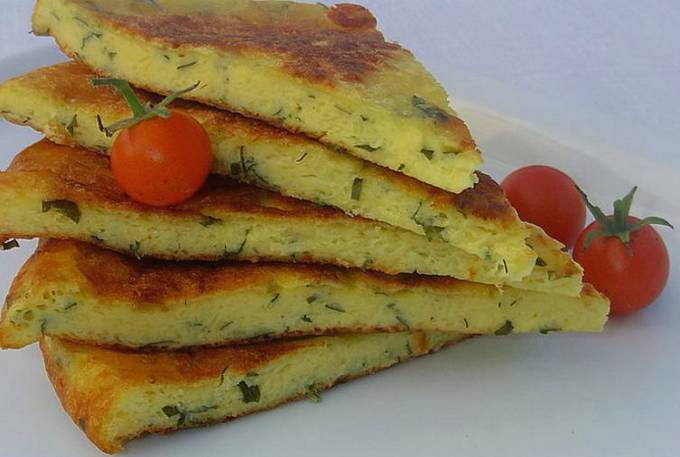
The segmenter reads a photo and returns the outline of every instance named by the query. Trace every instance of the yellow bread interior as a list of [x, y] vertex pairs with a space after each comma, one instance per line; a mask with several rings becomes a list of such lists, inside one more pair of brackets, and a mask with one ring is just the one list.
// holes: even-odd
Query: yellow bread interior
[[[203, 124], [211, 139], [215, 160], [214, 173], [230, 176], [234, 179], [301, 199], [338, 208], [347, 214], [361, 216], [446, 242], [495, 264], [495, 268], [503, 267], [503, 260], [517, 276], [530, 274], [536, 265], [537, 253], [525, 243], [533, 236], [533, 228], [521, 222], [499, 185], [483, 173], [475, 187], [458, 194], [453, 194], [325, 146], [318, 142], [274, 128], [257, 121], [195, 103], [177, 102], [172, 108], [189, 114]], [[70, 62], [36, 70], [0, 85], [0, 115], [19, 124], [28, 124], [56, 143], [82, 147], [102, 152], [108, 152], [114, 140], [101, 131], [98, 119], [108, 125], [131, 116], [130, 108], [118, 92], [108, 87], [93, 87], [91, 81], [96, 75], [83, 64]], [[138, 91], [142, 100], [150, 102], [158, 99], [142, 91]]]
[[41, 347], [47, 371], [65, 410], [94, 444], [107, 453], [121, 452], [127, 441], [149, 433], [163, 433], [220, 422], [271, 408], [306, 396], [318, 400], [320, 392], [338, 383], [375, 372], [405, 360], [432, 352], [463, 339], [462, 335], [446, 334], [395, 333], [358, 336], [317, 337], [293, 341], [185, 352], [148, 354], [129, 352], [120, 352], [71, 343], [48, 337], [41, 340]]
[[581, 289], [581, 271], [575, 263], [550, 257], [552, 250], [546, 251], [544, 266], [536, 268], [528, 279], [518, 278], [506, 263], [494, 269], [486, 260], [460, 250], [440, 240], [431, 240], [408, 231], [359, 217], [352, 218], [335, 209], [293, 199], [226, 179], [213, 178], [188, 202], [172, 208], [156, 209], [135, 203], [124, 194], [111, 174], [108, 158], [90, 151], [57, 145], [45, 140], [28, 148], [17, 156], [7, 172], [0, 173], [0, 197], [4, 203], [0, 220], [0, 239], [34, 237], [81, 240], [139, 257], [153, 257], [177, 260], [231, 260], [319, 263], [381, 271], [389, 274], [410, 273], [445, 276], [492, 284], [512, 284], [525, 289], [554, 290], [561, 294], [577, 296]]
[[435, 331], [474, 334], [509, 334], [515, 332], [590, 332], [602, 330], [609, 310], [608, 301], [587, 284], [578, 298], [473, 283], [440, 277], [396, 276], [325, 266], [275, 264], [205, 263], [142, 262], [83, 243], [51, 240], [44, 243], [20, 272], [7, 299], [0, 323], [0, 347], [17, 348], [36, 342], [41, 334], [98, 345], [127, 347], [135, 349], [178, 349], [195, 346], [232, 344], [245, 341], [325, 334], [350, 334], [404, 331]]
[[156, 0], [150, 3], [131, 0], [38, 0], [33, 17], [33, 29], [36, 34], [52, 35], [67, 54], [86, 63], [99, 73], [124, 79], [158, 93], [169, 93], [200, 83], [186, 97], [281, 126], [293, 132], [300, 132], [361, 158], [452, 192], [460, 192], [476, 184], [475, 171], [483, 161], [465, 125], [449, 107], [447, 93], [411, 54], [397, 45], [385, 42], [383, 35], [372, 27], [342, 27], [329, 19], [330, 9], [322, 5], [272, 1], [206, 1]]

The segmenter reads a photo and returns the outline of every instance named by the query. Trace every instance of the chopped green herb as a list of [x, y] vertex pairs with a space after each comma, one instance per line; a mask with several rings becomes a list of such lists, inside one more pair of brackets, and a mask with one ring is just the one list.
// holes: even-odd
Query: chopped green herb
[[512, 333], [514, 329], [514, 327], [511, 321], [506, 321], [505, 324], [495, 331], [494, 334], [497, 336], [503, 336], [508, 335]]
[[238, 386], [241, 391], [242, 395], [242, 399], [244, 403], [255, 403], [259, 402], [261, 396], [259, 386], [255, 385], [249, 386], [245, 381], [241, 381]]
[[369, 121], [369, 117], [366, 116], [362, 114], [360, 116], [362, 120], [362, 121], [366, 122]]
[[514, 301], [510, 303], [509, 307], [513, 307], [518, 303], [519, 299], [515, 299]]
[[226, 247], [223, 253], [223, 257], [227, 259], [236, 256], [240, 255], [242, 253], [247, 242], [248, 236], [250, 232], [250, 229], [248, 229], [245, 234], [242, 242], [236, 251], [229, 251]]
[[79, 305], [78, 304], [77, 302], [76, 302], [74, 302], [67, 305], [63, 308], [63, 311], [67, 311]]
[[234, 323], [234, 321], [230, 321], [226, 323], [221, 327], [220, 326], [220, 331], [224, 331], [226, 329]]
[[509, 271], [507, 263], [505, 259], [502, 260], [505, 272], [507, 275], [509, 272]]
[[87, 22], [83, 19], [77, 16], [74, 16], [73, 19], [78, 22], [87, 27], [89, 27], [89, 23]]
[[174, 406], [166, 406], [162, 408], [162, 412], [169, 418], [171, 418], [180, 414], [180, 411], [178, 407]]
[[354, 179], [352, 187], [351, 198], [356, 201], [360, 200], [361, 194], [362, 193], [363, 179], [358, 177]]
[[222, 219], [217, 218], [210, 216], [203, 216], [203, 217], [200, 223], [203, 227], [208, 227], [213, 225], [223, 223]]
[[16, 239], [12, 239], [2, 243], [0, 246], [0, 251], [5, 251], [21, 247]]
[[315, 384], [311, 384], [313, 385], [308, 386], [305, 393], [306, 397], [310, 400], [315, 403], [320, 403], [322, 400], [319, 390]]
[[235, 176], [239, 176], [241, 173], [242, 172], [241, 167], [239, 163], [231, 163], [230, 166], [230, 175]]
[[52, 200], [48, 201], [42, 201], [42, 212], [45, 213], [53, 209], [78, 224], [81, 218], [81, 213], [77, 204], [71, 201], [67, 200]]
[[560, 328], [555, 327], [553, 328], [545, 328], [540, 330], [540, 332], [542, 335], [546, 335], [552, 332], [560, 332], [563, 330]]
[[280, 297], [280, 293], [277, 293], [270, 301], [270, 302], [268, 303], [273, 304], [278, 301]]
[[362, 265], [362, 269], [366, 269], [370, 267], [370, 266], [374, 264], [374, 259], [367, 257], [364, 261]]
[[406, 319], [401, 316], [397, 315], [396, 318], [399, 323], [406, 329], [409, 330], [410, 328], [410, 326]]
[[402, 171], [406, 168], [405, 163], [404, 165], [403, 163], [399, 165], [398, 170], [398, 171]]
[[284, 110], [284, 109], [282, 106], [278, 111], [273, 114], [274, 117], [282, 118], [285, 117]]
[[116, 52], [111, 51], [107, 53], [108, 56], [110, 60], [112, 60], [117, 56], [117, 52]]
[[451, 116], [447, 112], [440, 108], [428, 102], [424, 99], [418, 96], [414, 95], [412, 98], [412, 105], [416, 108], [427, 117], [432, 118], [440, 122], [445, 122], [449, 120]]
[[151, 349], [166, 348], [170, 345], [176, 344], [176, 342], [172, 340], [161, 340], [163, 341], [158, 341], [146, 344], [141, 346], [137, 348], [137, 350], [142, 351]]
[[99, 131], [103, 133], [108, 137], [112, 136], [114, 134], [109, 135], [109, 132], [104, 125], [101, 117], [98, 113], [96, 116], [96, 118]]
[[426, 149], [421, 149], [421, 153], [429, 160], [431, 161], [433, 158], [434, 154], [434, 150]]
[[431, 241], [435, 239], [444, 240], [442, 234], [444, 227], [428, 226], [423, 226], [423, 229], [428, 240]]
[[226, 372], [227, 372], [229, 368], [228, 364], [222, 371], [220, 377], [220, 381], [218, 385], [218, 387], [221, 387], [224, 383]]
[[74, 114], [72, 118], [68, 124], [66, 125], [66, 129], [70, 136], [74, 136], [74, 129], [78, 127], [77, 114]]
[[537, 257], [536, 262], [536, 266], [543, 267], [547, 266], [547, 264], [545, 260], [540, 257]]
[[313, 322], [311, 318], [306, 314], [302, 316], [301, 320], [308, 323], [312, 323]]
[[419, 214], [423, 206], [423, 202], [421, 201], [415, 213], [410, 218], [418, 225], [422, 227], [425, 234], [429, 241], [436, 239], [444, 241], [442, 234], [444, 227], [439, 227], [434, 225], [432, 218], [424, 220], [420, 218]]
[[306, 153], [305, 151], [296, 161], [296, 163], [301, 163], [308, 155], [307, 151]]
[[369, 152], [373, 152], [377, 151], [381, 149], [381, 147], [372, 147], [371, 145], [367, 144], [363, 144], [361, 145], [355, 145], [355, 147], [361, 149], [365, 150]]
[[341, 107], [337, 105], [335, 105], [335, 108], [342, 112], [346, 114], [350, 115], [354, 114], [352, 112]]
[[342, 306], [338, 304], [334, 303], [330, 303], [332, 304], [326, 304], [325, 306], [326, 308], [336, 312], [343, 313], [345, 313], [346, 312]]
[[94, 38], [98, 39], [102, 37], [102, 33], [98, 32], [92, 32], [82, 38], [81, 45], [81, 50], [85, 47], [88, 41]]
[[188, 63], [177, 66], [177, 70], [182, 70], [193, 66], [197, 64], [197, 61], [193, 61], [193, 62]]
[[316, 295], [312, 295], [308, 297], [307, 298], [306, 300], [308, 304], [311, 304], [318, 300], [319, 297]]
[[129, 245], [129, 250], [132, 255], [137, 259], [141, 259], [142, 257], [140, 253], [141, 243], [140, 241], [135, 241], [134, 243]]
[[465, 328], [467, 329], [469, 328], [469, 324], [467, 318], [462, 319], [464, 320]]

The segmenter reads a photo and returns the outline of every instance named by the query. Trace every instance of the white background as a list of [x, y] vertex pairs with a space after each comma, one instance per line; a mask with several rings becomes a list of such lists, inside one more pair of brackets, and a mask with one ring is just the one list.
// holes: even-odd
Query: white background
[[[488, 456], [679, 456], [680, 448], [680, 382], [678, 276], [676, 272], [658, 305], [630, 318], [613, 320], [603, 335], [478, 339], [446, 352], [339, 389], [325, 396], [323, 405], [300, 404], [219, 427], [146, 440], [130, 447], [130, 455], [293, 455]], [[636, 209], [640, 216], [652, 211], [680, 225], [680, 154], [677, 150], [680, 108], [680, 1], [553, 0], [364, 0], [374, 10], [386, 35], [412, 49], [449, 89], [455, 107], [468, 120], [489, 162], [488, 168], [499, 177], [513, 166], [534, 162], [555, 164], [569, 172], [603, 204], [639, 183], [642, 188]], [[0, 457], [96, 455], [59, 408], [34, 349], [0, 354]], [[0, 59], [52, 44], [49, 39], [29, 36], [30, 0], [1, 0]], [[18, 146], [34, 138], [29, 131], [0, 124], [0, 158], [4, 167]], [[4, 254], [0, 261], [0, 294], [4, 292], [27, 249]], [[28, 60], [21, 58], [0, 66], [2, 77], [25, 70]], [[662, 230], [676, 260], [680, 254], [678, 235]]]

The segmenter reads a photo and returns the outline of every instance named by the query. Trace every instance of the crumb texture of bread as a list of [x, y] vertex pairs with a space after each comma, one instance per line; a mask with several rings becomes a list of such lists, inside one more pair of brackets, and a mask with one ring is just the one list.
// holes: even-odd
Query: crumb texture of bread
[[[493, 269], [504, 270], [504, 260], [515, 277], [529, 274], [535, 267], [537, 255], [526, 243], [531, 234], [530, 227], [520, 221], [498, 184], [485, 174], [478, 173], [479, 183], [459, 194], [450, 193], [336, 150], [311, 140], [245, 117], [195, 103], [178, 101], [172, 107], [188, 114], [201, 122], [211, 138], [215, 160], [214, 172], [252, 185], [279, 192], [285, 195], [340, 209], [347, 214], [383, 222], [415, 233], [444, 241], [468, 253], [484, 258]], [[99, 118], [106, 126], [129, 117], [132, 113], [123, 98], [113, 88], [92, 86], [91, 81], [97, 75], [81, 63], [70, 62], [36, 70], [0, 85], [0, 114], [12, 122], [30, 125], [56, 143], [82, 147], [107, 153], [113, 140], [100, 130]], [[144, 102], [156, 102], [159, 98], [140, 90], [139, 95]]]
[[73, 239], [93, 243], [140, 258], [151, 257], [175, 260], [231, 260], [317, 263], [373, 270], [390, 274], [411, 273], [452, 277], [490, 284], [512, 283], [519, 288], [548, 291], [577, 297], [581, 289], [581, 271], [571, 261], [550, 271], [536, 268], [527, 279], [510, 269], [470, 254], [442, 241], [360, 217], [350, 217], [338, 210], [291, 198], [225, 178], [212, 177], [198, 194], [184, 204], [172, 208], [154, 209], [135, 203], [127, 197], [112, 176], [107, 157], [84, 149], [67, 147], [43, 140], [20, 152], [6, 172], [0, 174], [0, 197], [5, 204], [0, 222], [0, 238], [46, 238]]
[[444, 333], [395, 333], [383, 334], [308, 338], [291, 341], [173, 353], [155, 353], [151, 354], [115, 351], [72, 343], [49, 337], [42, 338], [40, 345], [48, 374], [65, 410], [94, 444], [107, 454], [121, 452], [127, 441], [151, 433], [168, 433], [177, 430], [222, 422], [307, 397], [314, 399], [323, 391], [338, 383], [376, 372], [405, 360], [424, 355], [465, 339], [463, 335]]
[[385, 274], [327, 266], [279, 264], [209, 263], [182, 263], [148, 260], [141, 261], [85, 243], [50, 240], [45, 242], [21, 270], [10, 291], [0, 323], [0, 347], [19, 348], [37, 341], [41, 334], [102, 346], [150, 350], [163, 350], [315, 335], [416, 331], [437, 331], [473, 334], [494, 334], [511, 323], [513, 332], [594, 332], [602, 330], [609, 311], [608, 300], [587, 285], [578, 298], [456, 280], [451, 278]]
[[[197, 101], [260, 119], [293, 132], [300, 132], [368, 161], [410, 176], [439, 188], [456, 193], [471, 187], [477, 182], [476, 170], [482, 165], [482, 158], [465, 124], [449, 106], [447, 92], [408, 51], [384, 38], [374, 27], [354, 27], [338, 24], [332, 10], [317, 4], [300, 4], [276, 1], [203, 1], [156, 0], [150, 3], [131, 0], [38, 0], [33, 17], [33, 29], [36, 34], [51, 35], [68, 55], [87, 64], [101, 74], [124, 79], [156, 93], [169, 93], [202, 82], [196, 89], [185, 95]], [[343, 5], [332, 8], [342, 14]]]

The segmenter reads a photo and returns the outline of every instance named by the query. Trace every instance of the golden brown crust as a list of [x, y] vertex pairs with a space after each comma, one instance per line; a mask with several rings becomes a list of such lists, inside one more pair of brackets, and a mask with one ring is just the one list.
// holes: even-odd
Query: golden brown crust
[[[159, 382], [171, 384], [191, 384], [202, 380], [219, 378], [226, 367], [244, 374], [254, 371], [259, 367], [302, 348], [325, 344], [324, 339], [314, 338], [303, 339], [292, 342], [275, 342], [253, 346], [220, 348], [185, 352], [146, 354], [97, 348], [73, 343], [42, 338], [40, 344], [47, 373], [64, 408], [74, 421], [102, 451], [112, 454], [122, 451], [125, 442], [151, 433], [166, 434], [178, 431], [180, 427], [147, 429], [116, 443], [112, 442], [103, 432], [104, 421], [117, 393], [132, 386]], [[68, 367], [61, 363], [59, 351], [52, 347], [51, 341], [56, 341], [70, 352], [69, 357], [80, 354], [96, 369], [103, 367], [87, 384], [79, 385], [74, 382]], [[355, 376], [345, 376], [329, 384], [315, 386], [321, 391], [341, 383], [380, 371], [374, 368]], [[419, 341], [418, 350], [424, 352], [419, 357], [440, 349], [429, 345], [426, 334], [415, 334]], [[190, 427], [206, 426], [230, 421], [243, 415], [236, 415], [216, 420], [190, 423]], [[301, 394], [245, 414], [269, 410], [286, 403], [305, 398]], [[461, 339], [453, 339], [443, 346], [456, 345]]]
[[295, 280], [310, 284], [336, 281], [348, 277], [358, 281], [364, 280], [379, 283], [383, 291], [395, 291], [417, 287], [427, 287], [444, 291], [473, 287], [481, 289], [494, 287], [457, 280], [453, 278], [403, 274], [394, 276], [372, 271], [350, 270], [329, 265], [252, 264], [240, 262], [174, 262], [149, 259], [139, 260], [85, 243], [74, 241], [48, 240], [42, 244], [34, 255], [27, 261], [13, 285], [7, 302], [11, 302], [31, 278], [41, 278], [42, 283], [59, 282], [66, 275], [70, 281], [78, 281], [81, 289], [90, 291], [104, 302], [125, 301], [141, 308], [171, 303], [182, 297], [201, 297], [218, 291], [222, 292], [244, 289], [259, 284], [269, 284], [281, 280]]
[[[286, 197], [225, 178], [212, 177], [197, 194], [185, 203], [174, 207], [161, 209], [152, 208], [136, 203], [127, 197], [111, 173], [108, 157], [87, 150], [57, 145], [47, 140], [41, 140], [18, 154], [6, 172], [0, 174], [0, 187], [5, 186], [12, 187], [16, 182], [32, 180], [45, 186], [54, 198], [73, 200], [143, 213], [150, 212], [157, 214], [179, 214], [201, 216], [206, 209], [252, 214], [265, 214], [271, 217], [308, 217], [316, 219], [343, 219], [347, 217], [341, 211]], [[369, 222], [361, 218], [354, 218], [358, 221]]]
[[[150, 6], [137, 12], [116, 7], [105, 1], [99, 1], [95, 4], [88, 2], [80, 2], [83, 7], [93, 10], [99, 19], [110, 23], [118, 30], [129, 32], [149, 41], [159, 41], [172, 48], [184, 46], [189, 48], [207, 46], [234, 52], [260, 53], [280, 58], [283, 69], [298, 78], [332, 85], [338, 81], [359, 82], [401, 58], [411, 58], [411, 54], [396, 44], [386, 42], [382, 34], [375, 28], [376, 22], [366, 9], [361, 17], [356, 15], [354, 20], [333, 21], [329, 16], [348, 18], [350, 7], [343, 6], [330, 10], [318, 5], [303, 5], [283, 2], [254, 5], [244, 9], [201, 12], [187, 8], [182, 11], [163, 11]], [[352, 26], [357, 23], [362, 26]]]
[[[6, 88], [12, 85], [19, 85], [27, 90], [44, 92], [64, 103], [77, 107], [87, 107], [96, 112], [104, 111], [117, 120], [130, 116], [129, 107], [122, 98], [112, 87], [93, 87], [91, 81], [97, 75], [82, 63], [69, 62], [40, 69], [5, 83]], [[507, 200], [500, 186], [486, 174], [478, 173], [479, 181], [474, 187], [459, 194], [453, 194], [423, 183], [413, 178], [372, 165], [367, 165], [383, 172], [404, 188], [415, 190], [425, 195], [435, 208], [456, 208], [465, 216], [494, 221], [506, 227], [510, 225], [519, 223], [515, 212]], [[310, 139], [273, 127], [262, 122], [225, 111], [216, 109], [193, 102], [177, 101], [172, 105], [173, 109], [187, 113], [201, 122], [208, 131], [219, 132], [224, 135], [243, 136], [245, 141], [251, 142], [262, 140], [284, 143], [289, 147], [299, 145], [301, 149], [306, 146], [325, 147]], [[46, 133], [54, 141], [74, 147], [73, 139], [63, 126], [55, 126]], [[158, 102], [158, 97], [138, 89], [138, 94], [143, 101]], [[2, 113], [5, 117], [14, 122], [23, 124], [31, 122], [19, 116], [12, 117], [12, 113]]]

